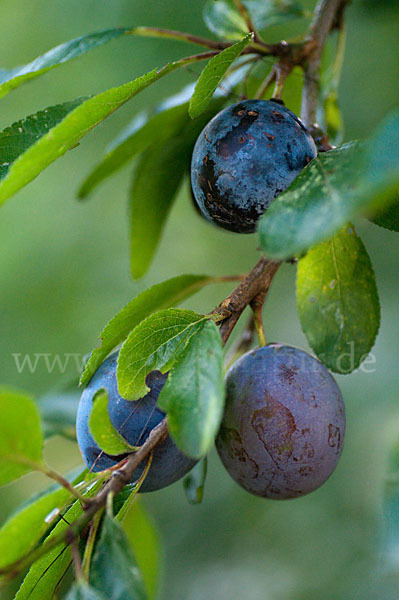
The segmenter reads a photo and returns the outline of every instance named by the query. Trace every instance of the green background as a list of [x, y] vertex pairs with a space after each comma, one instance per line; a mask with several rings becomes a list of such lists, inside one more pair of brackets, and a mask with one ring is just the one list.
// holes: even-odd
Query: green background
[[[165, 562], [161, 597], [188, 600], [211, 599], [282, 600], [390, 599], [397, 597], [399, 580], [399, 499], [396, 506], [396, 518], [384, 523], [383, 493], [389, 452], [399, 437], [398, 308], [399, 288], [399, 236], [363, 221], [356, 224], [373, 261], [382, 304], [382, 325], [373, 353], [376, 359], [372, 373], [360, 371], [350, 376], [337, 376], [347, 405], [347, 434], [342, 461], [328, 483], [314, 494], [295, 501], [274, 502], [252, 497], [239, 488], [225, 472], [214, 452], [211, 456], [203, 505], [188, 506], [180, 483], [144, 498], [162, 534]], [[177, 274], [190, 272], [223, 275], [247, 272], [258, 256], [256, 236], [237, 236], [209, 226], [193, 210], [185, 184], [173, 209], [158, 254], [146, 278], [133, 283], [129, 275], [127, 209], [129, 167], [102, 186], [86, 204], [75, 201], [78, 186], [121, 127], [142, 108], [153, 105], [195, 79], [201, 67], [196, 66], [157, 83], [126, 105], [1, 209], [0, 228], [0, 382], [40, 395], [59, 382], [60, 372], [47, 373], [43, 361], [34, 373], [18, 373], [12, 353], [86, 354], [93, 347], [104, 324], [130, 298], [149, 285]], [[17, 0], [1, 4], [1, 67], [8, 68], [27, 62], [55, 45], [88, 32], [114, 26], [155, 25], [206, 34], [201, 18], [203, 1], [160, 0], [51, 0]], [[355, 2], [347, 10], [347, 45], [340, 94], [345, 126], [345, 139], [365, 138], [396, 103], [399, 78], [399, 47], [397, 43], [398, 4], [392, 2]], [[155, 67], [196, 50], [174, 42], [129, 37], [115, 41], [16, 90], [1, 101], [0, 130], [16, 120], [45, 107], [123, 83]], [[309, 348], [299, 326], [295, 305], [295, 266], [284, 265], [276, 277], [265, 310], [267, 339]], [[41, 476], [30, 475], [0, 491], [2, 520], [23, 499], [46, 484]], [[80, 463], [77, 445], [53, 437], [45, 451], [55, 468], [66, 470]], [[209, 288], [187, 303], [185, 307], [208, 312], [229, 292], [230, 284]], [[285, 34], [274, 29], [267, 40], [273, 41]], [[72, 363], [64, 377], [76, 375]], [[4, 590], [0, 598], [11, 597]]]

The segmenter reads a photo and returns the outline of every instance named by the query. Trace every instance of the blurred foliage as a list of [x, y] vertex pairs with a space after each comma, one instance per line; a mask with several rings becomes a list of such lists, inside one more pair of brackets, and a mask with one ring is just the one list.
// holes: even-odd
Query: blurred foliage
[[[399, 321], [397, 317], [399, 239], [393, 234], [365, 221], [356, 224], [374, 263], [382, 307], [382, 326], [373, 352], [376, 360], [349, 377], [336, 376], [346, 398], [348, 430], [342, 461], [327, 485], [311, 495], [285, 504], [251, 497], [229, 479], [215, 455], [211, 453], [204, 499], [199, 506], [188, 506], [181, 483], [143, 498], [161, 531], [165, 552], [165, 570], [161, 598], [230, 600], [244, 595], [249, 600], [372, 600], [393, 600], [399, 585], [399, 549], [393, 544], [387, 568], [385, 546], [383, 531], [399, 528], [388, 509], [383, 510], [387, 457], [399, 436], [397, 348]], [[126, 170], [105, 184], [88, 203], [76, 203], [76, 191], [107, 145], [130, 118], [149, 105], [155, 105], [187, 83], [193, 83], [202, 67], [196, 66], [174, 74], [145, 91], [86, 138], [81, 145], [51, 167], [1, 209], [0, 228], [0, 321], [1, 343], [0, 382], [39, 395], [47, 394], [61, 378], [79, 376], [78, 362], [94, 346], [104, 325], [127, 301], [150, 284], [187, 272], [221, 275], [248, 271], [258, 255], [255, 236], [237, 236], [209, 226], [194, 212], [186, 184], [173, 210], [154, 264], [145, 279], [133, 283], [129, 275], [127, 205], [129, 174]], [[105, 0], [21, 1], [1, 5], [2, 69], [26, 63], [55, 45], [92, 31], [118, 26], [155, 25], [207, 34], [201, 18], [204, 2], [121, 0]], [[398, 102], [399, 48], [397, 41], [398, 3], [355, 0], [347, 10], [347, 48], [339, 92], [346, 139], [365, 138]], [[173, 41], [123, 38], [69, 63], [3, 98], [0, 128], [43, 108], [119, 85], [190, 50]], [[295, 305], [295, 266], [285, 265], [276, 277], [264, 315], [268, 339], [308, 347], [298, 321]], [[2, 521], [25, 497], [47, 485], [43, 476], [30, 475], [0, 491]], [[75, 443], [53, 436], [44, 449], [56, 468], [65, 471], [81, 462]], [[14, 355], [72, 355], [62, 374], [56, 364], [50, 373], [42, 356], [32, 374], [27, 366], [19, 373]], [[231, 283], [205, 289], [184, 307], [202, 312], [212, 308], [230, 291]], [[270, 41], [299, 33], [295, 21], [265, 31]], [[1, 590], [1, 599], [12, 598], [12, 591]]]

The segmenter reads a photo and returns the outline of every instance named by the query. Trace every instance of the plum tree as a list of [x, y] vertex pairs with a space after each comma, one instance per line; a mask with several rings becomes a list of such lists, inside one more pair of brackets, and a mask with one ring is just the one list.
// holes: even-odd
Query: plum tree
[[286, 189], [307, 164], [317, 155], [315, 143], [303, 124], [295, 114], [275, 101], [255, 100], [247, 100], [235, 104], [221, 111], [208, 123], [199, 136], [193, 151], [191, 170], [191, 179], [193, 192], [201, 212], [206, 219], [226, 229], [240, 233], [250, 233], [255, 231], [258, 220], [276, 196]]
[[[76, 425], [78, 444], [85, 462], [91, 471], [96, 472], [112, 467], [123, 459], [126, 455], [112, 456], [101, 450], [94, 440], [89, 428], [89, 421], [95, 395], [100, 389], [106, 389], [108, 396], [108, 411], [111, 422], [115, 428], [130, 445], [139, 446], [145, 442], [153, 428], [161, 422], [166, 414], [157, 407], [157, 399], [168, 376], [158, 371], [152, 371], [147, 377], [146, 382], [151, 391], [147, 395], [136, 401], [127, 401], [119, 395], [117, 387], [116, 370], [118, 353], [114, 353], [103, 362], [82, 394], [78, 409]], [[149, 492], [165, 487], [183, 477], [194, 465], [196, 461], [183, 455], [177, 448], [169, 435], [163, 442], [159, 443], [154, 451], [151, 465], [148, 473], [140, 489], [141, 492]], [[132, 481], [138, 480], [145, 467], [145, 462], [142, 462], [133, 473]]]
[[230, 475], [246, 490], [256, 495], [274, 499], [294, 498], [311, 492], [324, 483], [333, 471], [341, 454], [345, 430], [345, 409], [340, 391], [335, 381], [323, 364], [305, 352], [290, 346], [272, 344], [247, 352], [231, 367], [226, 376], [227, 395], [225, 412], [216, 443], [220, 458]]

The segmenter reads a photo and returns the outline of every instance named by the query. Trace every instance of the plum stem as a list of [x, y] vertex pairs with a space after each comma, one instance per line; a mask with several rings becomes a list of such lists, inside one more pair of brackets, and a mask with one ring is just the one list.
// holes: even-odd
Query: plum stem
[[263, 309], [266, 293], [266, 291], [261, 291], [252, 301], [250, 305], [253, 312], [254, 324], [260, 346], [267, 346], [266, 337], [263, 322]]
[[102, 507], [96, 514], [93, 518], [90, 528], [88, 537], [85, 548], [83, 560], [83, 568], [82, 566], [84, 580], [87, 582], [89, 581], [90, 569], [91, 560], [94, 548], [96, 538], [98, 530], [104, 510]]

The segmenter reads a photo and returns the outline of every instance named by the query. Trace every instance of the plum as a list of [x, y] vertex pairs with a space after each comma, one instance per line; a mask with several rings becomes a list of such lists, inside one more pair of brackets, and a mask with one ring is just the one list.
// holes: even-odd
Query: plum
[[225, 467], [234, 480], [249, 492], [258, 496], [274, 499], [287, 499], [304, 495], [316, 489], [324, 483], [334, 470], [341, 454], [345, 431], [345, 409], [340, 391], [334, 379], [324, 365], [304, 351], [285, 345], [271, 344], [248, 352], [235, 362], [226, 375], [226, 408], [216, 443], [219, 455]]
[[230, 231], [241, 233], [250, 233], [255, 231], [259, 219], [276, 196], [285, 190], [302, 170], [317, 154], [316, 146], [310, 134], [297, 116], [285, 107], [274, 101], [256, 100], [247, 100], [235, 104], [222, 110], [208, 123], [199, 136], [194, 148], [191, 166], [191, 182], [194, 195], [203, 216], [208, 220]]
[[[116, 374], [117, 360], [118, 353], [114, 353], [104, 361], [95, 374], [82, 394], [78, 409], [76, 426], [78, 443], [85, 462], [91, 471], [96, 472], [112, 467], [122, 460], [126, 455], [111, 456], [102, 451], [96, 443], [91, 434], [89, 427], [89, 420], [93, 404], [93, 398], [100, 389], [105, 389], [108, 394], [108, 410], [111, 422], [120, 434], [133, 446], [142, 445], [147, 438], [153, 428], [159, 424], [166, 414], [157, 407], [157, 400], [160, 392], [168, 376], [158, 371], [153, 371], [148, 374], [146, 381], [150, 391], [147, 395], [136, 401], [127, 401], [118, 394]], [[167, 486], [181, 478], [194, 466], [197, 461], [187, 457], [180, 452], [169, 435], [165, 440], [156, 446], [149, 471], [140, 489], [141, 492], [150, 492]], [[145, 465], [145, 460], [133, 473], [132, 481], [137, 480], [143, 472]]]

